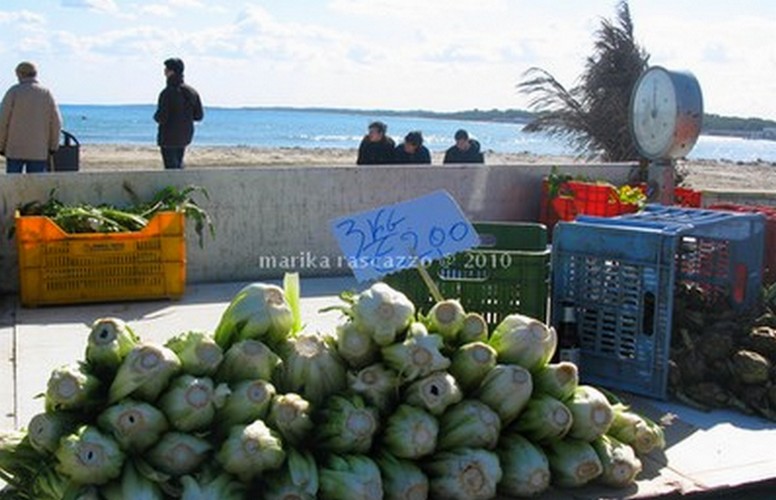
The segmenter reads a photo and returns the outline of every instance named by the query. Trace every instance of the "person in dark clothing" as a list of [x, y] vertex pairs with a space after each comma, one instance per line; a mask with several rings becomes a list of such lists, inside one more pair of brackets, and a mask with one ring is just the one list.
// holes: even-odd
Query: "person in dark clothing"
[[157, 143], [160, 147], [165, 169], [182, 169], [185, 149], [191, 142], [194, 134], [194, 121], [201, 121], [204, 115], [200, 97], [196, 90], [183, 82], [184, 62], [177, 58], [171, 58], [164, 61], [164, 72], [167, 82], [165, 89], [159, 94], [157, 110], [154, 115], [154, 119], [158, 124]]
[[455, 134], [455, 138], [456, 144], [447, 149], [443, 162], [445, 164], [465, 164], [484, 163], [484, 157], [481, 151], [479, 142], [470, 138], [466, 130], [460, 129]]
[[368, 126], [368, 134], [364, 136], [360, 144], [358, 153], [357, 164], [362, 165], [389, 164], [394, 162], [394, 152], [395, 144], [394, 140], [386, 135], [387, 127], [385, 123], [379, 121], [375, 121]]
[[395, 148], [395, 163], [404, 164], [431, 164], [431, 156], [429, 151], [423, 144], [423, 139], [421, 131], [412, 131], [406, 135], [403, 143]]

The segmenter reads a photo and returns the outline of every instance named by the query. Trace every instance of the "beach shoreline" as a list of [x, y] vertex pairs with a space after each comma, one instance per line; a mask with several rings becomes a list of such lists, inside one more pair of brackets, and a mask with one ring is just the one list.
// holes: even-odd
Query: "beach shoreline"
[[[187, 169], [208, 168], [240, 168], [278, 166], [354, 166], [357, 155], [357, 149], [282, 147], [223, 146], [194, 146], [187, 148], [184, 162]], [[684, 185], [696, 189], [776, 191], [776, 165], [770, 162], [742, 162], [703, 160], [677, 161], [677, 169], [684, 174]], [[149, 145], [109, 144], [89, 144], [80, 146], [79, 170], [86, 172], [120, 170], [162, 170], [162, 163], [158, 147]], [[568, 156], [539, 155], [526, 152], [518, 153], [496, 153], [488, 150], [485, 154], [487, 165], [555, 164], [560, 165], [572, 165], [586, 162]], [[433, 152], [432, 165], [442, 165], [443, 152]]]

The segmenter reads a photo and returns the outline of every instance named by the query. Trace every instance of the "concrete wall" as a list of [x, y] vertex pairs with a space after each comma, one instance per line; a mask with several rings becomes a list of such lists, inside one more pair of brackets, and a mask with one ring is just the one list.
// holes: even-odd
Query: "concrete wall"
[[[291, 257], [297, 257], [297, 268], [302, 255], [318, 256], [318, 267], [310, 265], [299, 270], [303, 276], [347, 274], [349, 270], [336, 264], [341, 254], [327, 224], [332, 218], [423, 195], [442, 188], [451, 193], [472, 221], [534, 221], [538, 219], [541, 181], [551, 170], [551, 165], [516, 165], [512, 166], [453, 166], [331, 167], [261, 167], [241, 169], [223, 168], [174, 171], [93, 172], [0, 176], [0, 293], [18, 291], [17, 241], [6, 238], [16, 206], [34, 200], [45, 200], [52, 189], [56, 189], [57, 197], [65, 202], [128, 204], [129, 199], [122, 186], [127, 183], [144, 200], [166, 185], [185, 186], [191, 184], [205, 187], [211, 198], [200, 203], [212, 216], [217, 231], [216, 240], [207, 239], [202, 250], [198, 246], [190, 224], [187, 230], [188, 283], [250, 280], [280, 276], [292, 264]], [[561, 171], [624, 183], [632, 165], [622, 164], [559, 166]], [[324, 255], [329, 261], [329, 266], [321, 267]]]
[[704, 206], [711, 206], [722, 203], [729, 203], [743, 205], [753, 205], [776, 206], [776, 192], [747, 191], [735, 192], [712, 190], [707, 190], [703, 192], [702, 202]]

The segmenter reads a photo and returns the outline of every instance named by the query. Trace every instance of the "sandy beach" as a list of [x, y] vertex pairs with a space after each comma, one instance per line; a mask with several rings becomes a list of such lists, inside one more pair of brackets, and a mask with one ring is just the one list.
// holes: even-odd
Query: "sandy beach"
[[[354, 149], [315, 148], [267, 148], [242, 146], [224, 147], [191, 146], [187, 150], [185, 160], [186, 168], [219, 168], [284, 165], [332, 165], [353, 166], [358, 152]], [[715, 189], [776, 191], [776, 165], [769, 162], [759, 162], [749, 163], [701, 160], [697, 161], [679, 161], [677, 167], [685, 176], [684, 185], [696, 189]], [[80, 171], [163, 169], [158, 147], [142, 145], [82, 145], [80, 151]], [[570, 157], [544, 156], [527, 153], [502, 153], [486, 152], [486, 164], [500, 165], [513, 164], [569, 164], [580, 162]], [[442, 165], [443, 152], [433, 153], [432, 164]]]

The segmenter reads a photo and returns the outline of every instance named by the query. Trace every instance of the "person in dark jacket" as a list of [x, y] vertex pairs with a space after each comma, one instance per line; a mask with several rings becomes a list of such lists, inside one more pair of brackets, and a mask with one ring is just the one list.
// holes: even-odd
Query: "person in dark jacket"
[[395, 163], [404, 164], [431, 164], [431, 156], [429, 151], [423, 144], [423, 139], [421, 131], [412, 131], [406, 135], [403, 143], [395, 148]]
[[370, 124], [368, 128], [368, 133], [363, 138], [360, 144], [358, 153], [357, 164], [362, 165], [389, 164], [393, 163], [395, 143], [393, 139], [386, 135], [387, 126], [384, 122], [376, 121]]
[[165, 169], [182, 169], [185, 149], [191, 142], [194, 134], [194, 121], [201, 121], [203, 117], [203, 109], [199, 95], [196, 90], [183, 82], [184, 62], [177, 58], [171, 58], [164, 61], [164, 72], [167, 82], [165, 89], [160, 93], [154, 119], [158, 124], [157, 143], [160, 147]]
[[454, 135], [456, 144], [452, 146], [446, 151], [443, 162], [445, 164], [465, 164], [484, 163], [484, 157], [481, 151], [479, 142], [470, 138], [466, 130], [460, 129]]

